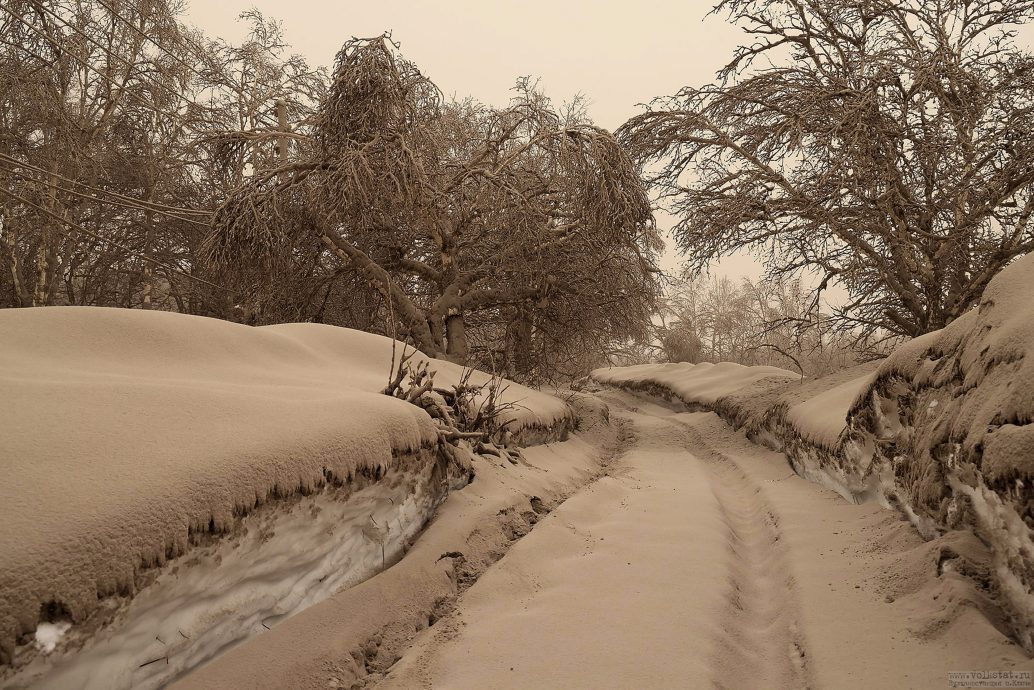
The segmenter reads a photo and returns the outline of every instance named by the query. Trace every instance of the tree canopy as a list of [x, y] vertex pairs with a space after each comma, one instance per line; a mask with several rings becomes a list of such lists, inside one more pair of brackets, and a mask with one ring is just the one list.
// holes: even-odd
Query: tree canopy
[[1004, 3], [991, 0], [724, 0], [715, 8], [743, 26], [753, 40], [738, 51], [713, 84], [683, 90], [626, 123], [618, 133], [678, 218], [674, 235], [695, 269], [704, 269], [710, 261], [740, 250], [751, 250], [777, 279], [814, 271], [818, 276], [814, 300], [833, 282], [845, 287], [851, 298], [834, 313], [839, 326], [867, 335], [915, 336], [943, 326], [974, 305], [988, 282], [1005, 265], [1034, 246], [1030, 217], [1034, 209], [1034, 144], [1028, 135], [1034, 125], [1034, 60], [1016, 47], [1011, 25], [1029, 20], [1034, 12], [1030, 0]]
[[329, 92], [314, 117], [313, 134], [290, 159], [260, 170], [219, 208], [207, 246], [210, 261], [225, 268], [252, 267], [257, 275], [267, 275], [294, 261], [299, 247], [316, 239], [379, 293], [392, 320], [424, 352], [528, 378], [546, 361], [554, 371], [578, 366], [586, 353], [602, 353], [611, 341], [648, 336], [649, 318], [658, 289], [655, 262], [660, 245], [647, 192], [633, 162], [610, 133], [589, 123], [578, 103], [558, 110], [526, 80], [519, 81], [509, 106], [495, 109], [470, 100], [448, 101], [387, 36], [349, 41], [339, 53]]

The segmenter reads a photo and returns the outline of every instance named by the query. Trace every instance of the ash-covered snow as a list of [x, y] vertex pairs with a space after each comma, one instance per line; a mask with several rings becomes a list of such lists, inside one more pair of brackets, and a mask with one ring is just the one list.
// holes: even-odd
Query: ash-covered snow
[[192, 551], [184, 559], [168, 562], [136, 597], [118, 600], [112, 623], [100, 629], [81, 630], [67, 622], [39, 625], [35, 640], [47, 655], [38, 655], [7, 682], [5, 687], [73, 687], [85, 690], [112, 690], [161, 687], [228, 648], [271, 627], [279, 621], [373, 575], [397, 560], [429, 519], [447, 491], [441, 469], [428, 462], [413, 462], [411, 467], [393, 470], [380, 480], [354, 492], [354, 485], [326, 486], [315, 494], [269, 504], [242, 519], [234, 534]]
[[846, 427], [849, 411], [862, 392], [870, 385], [874, 375], [870, 373], [843, 382], [815, 394], [802, 402], [788, 406], [786, 414], [787, 422], [803, 437], [810, 442], [828, 449], [836, 449]]
[[978, 306], [943, 329], [906, 342], [874, 369], [869, 364], [803, 384], [757, 376], [752, 383], [749, 375], [714, 377], [722, 368], [733, 373], [746, 368], [731, 365], [655, 365], [597, 370], [591, 376], [600, 382], [657, 392], [716, 411], [734, 426], [745, 428], [749, 437], [785, 453], [796, 472], [835, 491], [854, 503], [873, 500], [901, 512], [927, 540], [958, 530], [973, 534], [990, 547], [996, 602], [1007, 613], [1013, 636], [1029, 653], [1034, 653], [1034, 334], [1034, 255], [1019, 259], [991, 281]]
[[844, 443], [857, 451], [846, 455], [847, 461], [882, 477], [885, 494], [908, 513], [919, 527], [931, 535], [947, 529], [970, 529], [991, 547], [999, 587], [1008, 603], [1016, 636], [1029, 652], [1034, 651], [1034, 431], [1034, 263], [1034, 254], [1015, 261], [991, 281], [978, 306], [943, 329], [920, 337], [895, 351], [880, 367], [874, 379], [850, 411], [850, 435]]
[[[389, 379], [391, 339], [345, 329], [309, 324], [257, 328], [175, 313], [77, 307], [0, 311], [0, 472], [0, 678], [9, 678], [15, 658], [38, 648], [33, 636], [41, 624], [72, 622], [69, 631], [55, 643], [47, 666], [59, 663], [62, 649], [75, 647], [97, 632], [99, 616], [118, 621], [131, 614], [117, 603], [144, 593], [156, 574], [161, 581], [172, 568], [183, 574], [200, 545], [239, 534], [243, 519], [254, 510], [332, 485], [348, 485], [356, 478], [388, 479], [418, 460], [427, 469], [439, 462], [437, 427], [422, 409], [379, 393]], [[512, 384], [503, 398], [524, 400], [517, 424], [542, 425], [571, 415], [562, 401]], [[387, 527], [389, 541], [419, 528], [427, 505], [400, 516], [402, 528]], [[227, 599], [203, 599], [232, 617], [238, 603], [244, 612], [262, 609], [229, 594]], [[323, 576], [319, 566], [296, 580], [301, 592], [320, 592], [306, 578]], [[460, 375], [450, 364], [439, 377], [439, 386]], [[267, 609], [296, 608], [271, 597]], [[270, 579], [291, 578], [289, 569], [268, 573]], [[220, 631], [215, 637], [225, 642], [233, 637]], [[50, 645], [52, 629], [41, 633]]]
[[649, 364], [636, 366], [604, 368], [595, 370], [589, 375], [598, 382], [628, 387], [639, 386], [646, 387], [655, 386], [666, 390], [687, 404], [712, 405], [719, 399], [745, 387], [763, 380], [800, 379], [799, 375], [780, 368], [768, 366], [748, 366], [727, 362], [715, 364], [705, 362], [696, 364], [682, 363]]

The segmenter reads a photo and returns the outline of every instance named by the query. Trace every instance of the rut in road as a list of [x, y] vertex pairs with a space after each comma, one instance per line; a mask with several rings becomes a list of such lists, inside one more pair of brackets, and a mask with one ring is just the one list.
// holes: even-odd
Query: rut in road
[[685, 447], [707, 467], [713, 493], [727, 531], [728, 557], [726, 565], [729, 581], [719, 628], [715, 632], [711, 662], [713, 687], [732, 689], [757, 686], [762, 681], [768, 687], [811, 688], [803, 633], [799, 628], [800, 617], [796, 584], [788, 565], [787, 547], [782, 539], [778, 517], [766, 499], [758, 483], [729, 456], [716, 449], [699, 428], [700, 422], [711, 417], [710, 413], [674, 413], [664, 407], [636, 398], [625, 398], [626, 393], [608, 400], [629, 406], [629, 411], [663, 418], [677, 428]]
[[799, 629], [796, 584], [787, 566], [787, 558], [781, 536], [778, 518], [767, 502], [760, 488], [734, 460], [709, 445], [689, 420], [677, 419], [684, 427], [692, 453], [708, 464], [714, 493], [726, 527], [729, 551], [728, 568], [730, 581], [726, 597], [726, 614], [721, 629], [717, 632], [713, 654], [714, 686], [724, 688], [743, 688], [760, 679], [774, 687], [809, 687], [805, 647], [802, 633]]

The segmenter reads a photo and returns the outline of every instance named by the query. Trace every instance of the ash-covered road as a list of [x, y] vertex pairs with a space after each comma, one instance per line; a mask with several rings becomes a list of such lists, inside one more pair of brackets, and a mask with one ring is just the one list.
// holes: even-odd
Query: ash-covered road
[[963, 578], [938, 566], [938, 545], [923, 542], [897, 514], [874, 505], [856, 506], [792, 473], [782, 456], [754, 446], [711, 413], [680, 413], [625, 392], [609, 391], [598, 394], [611, 408], [611, 422], [622, 426], [623, 446], [603, 476], [558, 506], [465, 592], [450, 615], [423, 633], [377, 688], [564, 688], [799, 688], [948, 687], [948, 672], [979, 670], [1032, 670], [1032, 663], [976, 610]]

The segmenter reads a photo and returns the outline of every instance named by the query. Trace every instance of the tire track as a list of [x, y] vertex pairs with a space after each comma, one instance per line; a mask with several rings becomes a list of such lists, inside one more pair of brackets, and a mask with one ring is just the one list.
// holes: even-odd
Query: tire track
[[723, 622], [715, 634], [712, 658], [714, 687], [731, 689], [756, 686], [810, 688], [804, 637], [797, 624], [800, 619], [796, 584], [788, 566], [788, 559], [777, 516], [767, 501], [759, 485], [731, 458], [709, 445], [689, 419], [673, 418], [685, 434], [688, 448], [708, 466], [714, 496], [727, 531], [729, 587], [725, 596]]
[[745, 687], [810, 688], [811, 684], [804, 636], [799, 627], [800, 616], [796, 583], [789, 567], [789, 558], [776, 513], [766, 499], [758, 483], [729, 456], [716, 449], [693, 423], [694, 415], [674, 413], [659, 405], [660, 414], [650, 411], [655, 405], [623, 393], [606, 396], [608, 403], [622, 405], [631, 412], [662, 419], [670, 424], [681, 439], [681, 444], [706, 466], [721, 520], [726, 530], [728, 587], [722, 603], [723, 613], [714, 634], [710, 661], [713, 687], [732, 690]]

